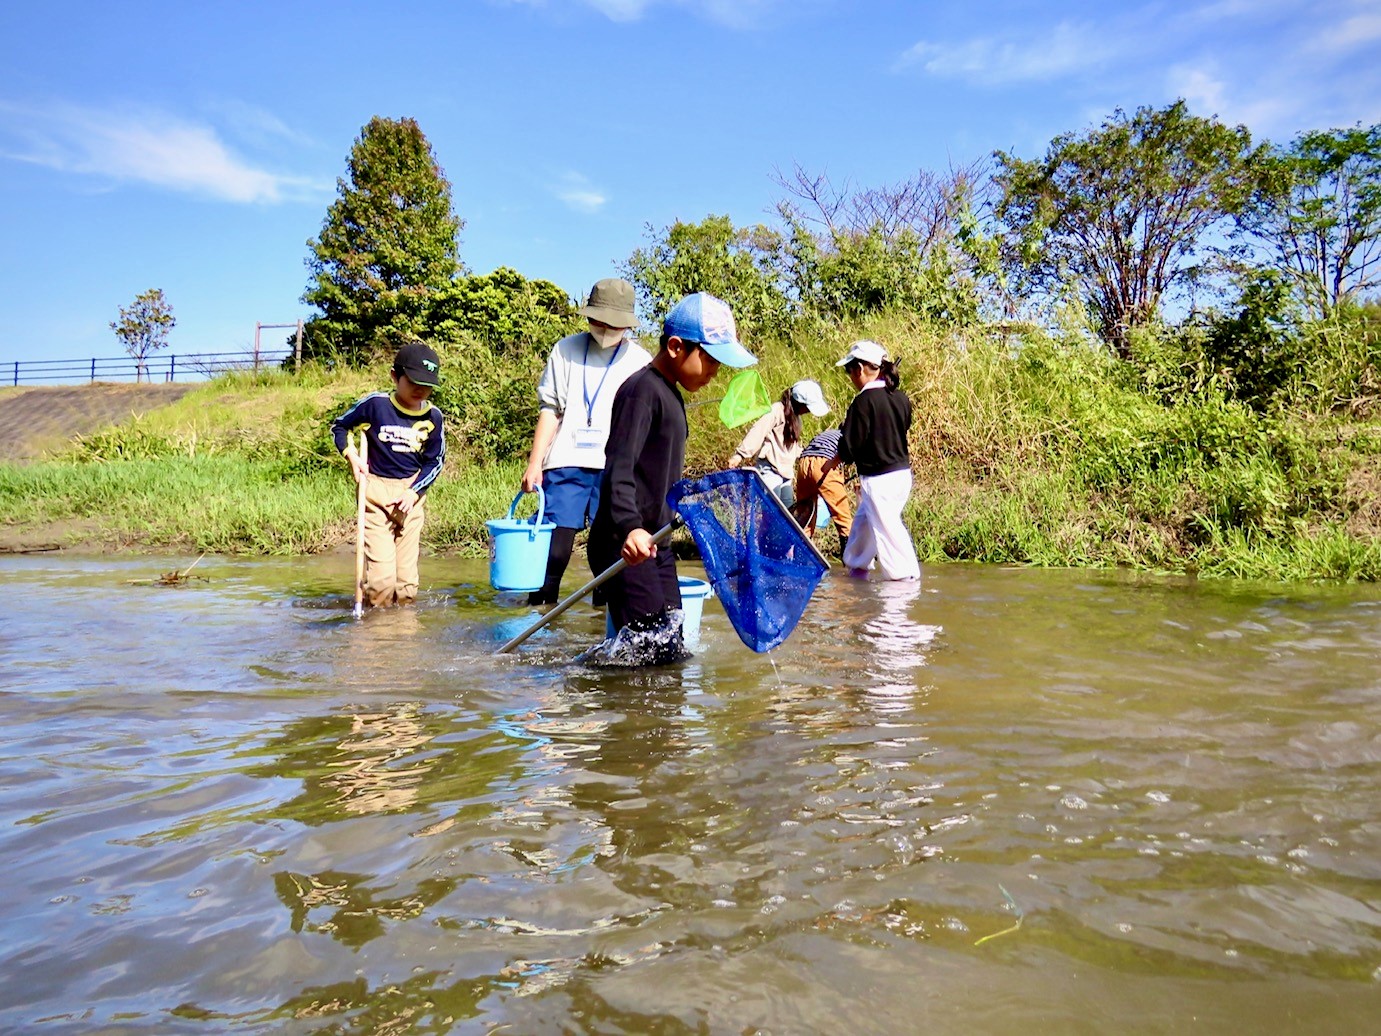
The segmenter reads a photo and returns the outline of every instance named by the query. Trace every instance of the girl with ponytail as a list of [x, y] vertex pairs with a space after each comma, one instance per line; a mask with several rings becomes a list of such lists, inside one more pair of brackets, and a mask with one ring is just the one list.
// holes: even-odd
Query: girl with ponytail
[[841, 431], [839, 462], [855, 464], [860, 477], [860, 499], [842, 561], [852, 574], [865, 577], [874, 564], [888, 580], [918, 579], [921, 571], [910, 535], [901, 518], [913, 484], [907, 436], [912, 422], [911, 401], [901, 389], [897, 365], [878, 342], [863, 340], [854, 342], [845, 357], [838, 362], [859, 392], [849, 406]]
[[792, 488], [796, 464], [804, 445], [801, 415], [808, 412], [816, 416], [824, 416], [831, 411], [817, 382], [810, 380], [799, 381], [783, 392], [779, 401], [773, 404], [768, 412], [753, 425], [727, 461], [731, 469], [749, 462], [776, 495], [789, 507], [794, 501]]

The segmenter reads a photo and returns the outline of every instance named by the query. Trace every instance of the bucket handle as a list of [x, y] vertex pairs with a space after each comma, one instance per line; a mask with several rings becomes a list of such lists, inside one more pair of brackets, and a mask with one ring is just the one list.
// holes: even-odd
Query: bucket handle
[[[538, 498], [538, 510], [535, 517], [534, 530], [543, 524], [545, 508], [545, 493], [539, 484], [534, 490]], [[508, 513], [508, 518], [514, 519], [517, 505], [526, 493], [521, 489], [511, 503]]]

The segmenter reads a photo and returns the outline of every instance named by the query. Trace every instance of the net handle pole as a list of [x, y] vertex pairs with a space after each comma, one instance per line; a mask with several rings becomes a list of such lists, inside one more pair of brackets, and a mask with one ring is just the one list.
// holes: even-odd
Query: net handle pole
[[826, 571], [830, 569], [830, 562], [814, 543], [812, 538], [806, 534], [789, 510], [775, 492], [769, 489], [766, 493], [787, 520], [800, 531], [802, 539], [825, 567]]
[[[506, 653], [517, 647], [533, 634], [556, 618], [594, 590], [627, 567], [626, 559], [620, 559], [549, 610], [531, 625], [500, 647], [494, 654]], [[680, 522], [680, 518], [674, 518], [671, 522], [664, 526], [653, 535], [651, 543], [657, 544], [666, 539]]]

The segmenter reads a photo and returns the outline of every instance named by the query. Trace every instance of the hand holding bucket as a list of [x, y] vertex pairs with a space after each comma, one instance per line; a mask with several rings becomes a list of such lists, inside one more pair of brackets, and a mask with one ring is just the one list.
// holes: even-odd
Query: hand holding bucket
[[494, 589], [512, 592], [528, 592], [540, 589], [544, 584], [551, 537], [556, 523], [545, 521], [545, 494], [539, 485], [535, 490], [538, 500], [538, 511], [532, 520], [515, 518], [516, 508], [525, 493], [520, 491], [514, 498], [506, 517], [486, 522], [490, 537], [490, 582]]

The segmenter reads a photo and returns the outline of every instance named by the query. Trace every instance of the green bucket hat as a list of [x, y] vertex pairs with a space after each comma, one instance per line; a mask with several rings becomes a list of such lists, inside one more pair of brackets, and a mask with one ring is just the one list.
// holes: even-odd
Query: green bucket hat
[[636, 317], [634, 311], [634, 289], [632, 283], [619, 278], [606, 278], [597, 282], [590, 291], [586, 304], [577, 311], [581, 316], [596, 320], [615, 328], [630, 328], [636, 325]]

